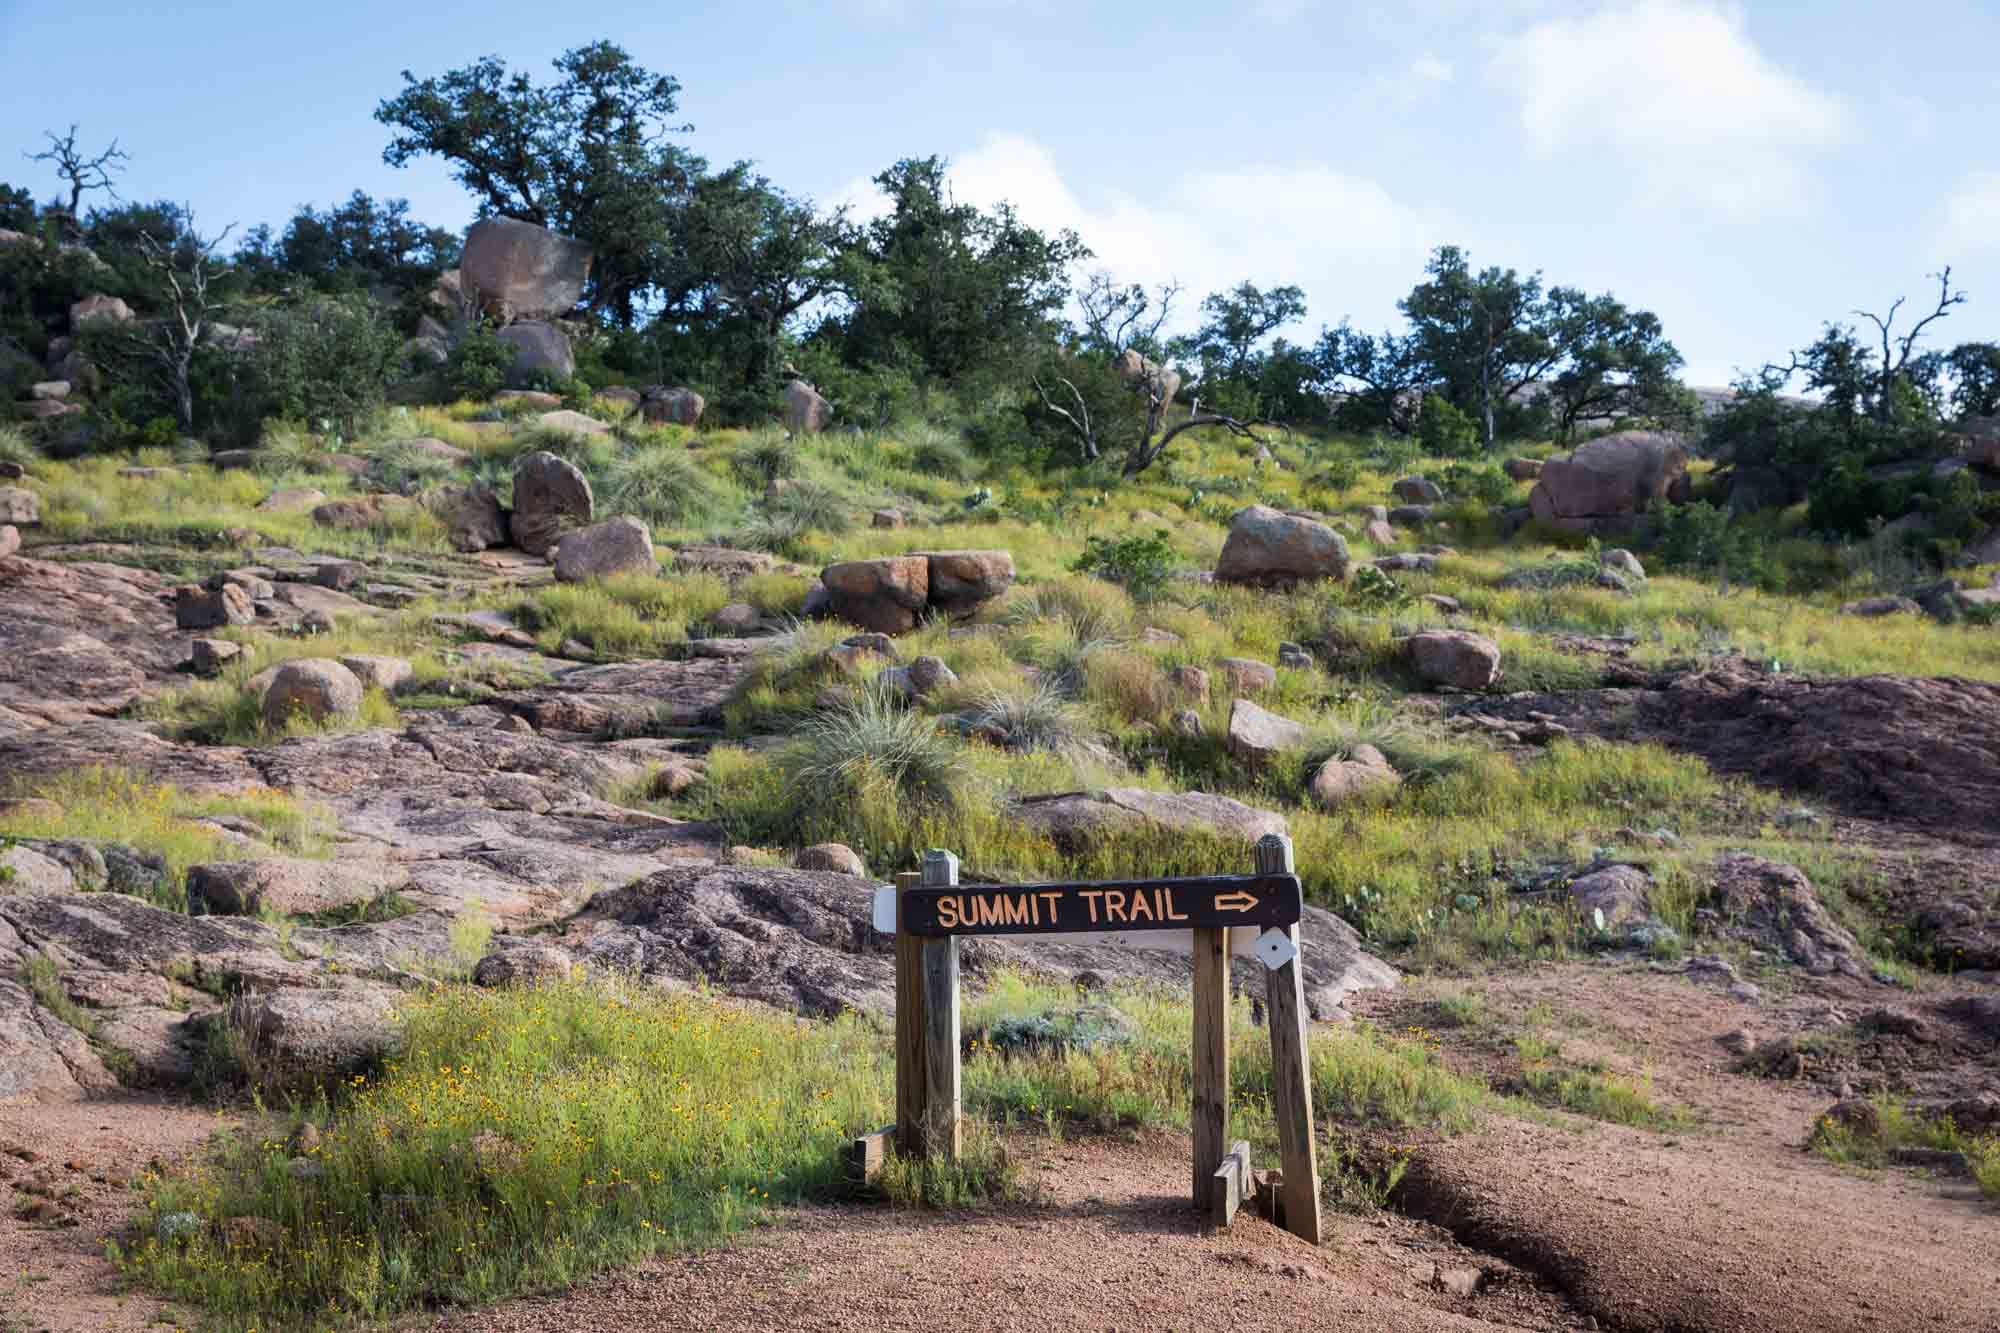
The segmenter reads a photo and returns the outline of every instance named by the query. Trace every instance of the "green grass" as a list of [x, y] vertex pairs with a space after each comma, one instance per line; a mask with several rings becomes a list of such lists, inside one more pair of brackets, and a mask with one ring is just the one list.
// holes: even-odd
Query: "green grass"
[[192, 864], [242, 857], [247, 850], [220, 830], [194, 822], [201, 817], [232, 816], [248, 819], [263, 831], [266, 847], [300, 857], [330, 856], [332, 819], [326, 810], [271, 789], [225, 794], [196, 794], [115, 768], [91, 767], [48, 778], [0, 782], [0, 793], [12, 797], [39, 797], [61, 807], [58, 813], [31, 805], [0, 813], [0, 837], [69, 839], [120, 844], [161, 859], [166, 871], [143, 895], [169, 910], [185, 910], [184, 874]]
[[[240, 1142], [190, 1175], [151, 1182], [144, 1239], [120, 1256], [129, 1273], [166, 1294], [205, 1307], [221, 1328], [320, 1326], [378, 1319], [443, 1303], [481, 1303], [519, 1290], [564, 1286], [593, 1271], [660, 1251], [714, 1242], [755, 1223], [784, 1202], [839, 1192], [846, 1137], [886, 1115], [882, 1044], [852, 1020], [800, 1028], [793, 1020], [694, 996], [662, 997], [576, 983], [508, 993], [461, 991], [411, 1005], [405, 1058], [372, 1080], [357, 1076], [314, 1155], [324, 1173], [306, 1180], [288, 1173], [282, 1137]], [[277, 1253], [227, 1249], [209, 1225], [237, 1215], [266, 1218], [283, 1230]], [[158, 1238], [157, 1219], [185, 1209], [205, 1222], [185, 1243]]]
[[[715, 1244], [793, 1201], [847, 1197], [844, 1158], [850, 1136], [887, 1119], [892, 1081], [888, 1034], [853, 1016], [814, 1024], [697, 994], [676, 995], [583, 980], [501, 992], [454, 989], [409, 1004], [407, 1046], [397, 1061], [303, 1110], [322, 1132], [310, 1176], [288, 1170], [287, 1119], [228, 1141], [192, 1169], [147, 1179], [140, 1241], [113, 1252], [130, 1276], [161, 1294], [203, 1308], [216, 1329], [345, 1327], [444, 1304], [475, 1304], [524, 1290], [554, 1288], [651, 1253]], [[876, 1193], [898, 1203], [956, 1207], [1021, 1192], [996, 1132], [1038, 1127], [1054, 1134], [1186, 1125], [1190, 1093], [1189, 1008], [1175, 995], [1124, 988], [1092, 999], [1116, 1007], [1134, 1031], [1130, 1044], [1004, 1055], [976, 1048], [966, 1059], [967, 1155], [954, 1165], [891, 1161]], [[1424, 1046], [1356, 1028], [1312, 1034], [1314, 1108], [1329, 1135], [1366, 1127], [1451, 1133], [1471, 1126], [1494, 1100], [1479, 1085], [1448, 1073]], [[1271, 1150], [1269, 1043], [1237, 1005], [1233, 1130]], [[966, 1030], [1078, 1004], [1074, 992], [1003, 976], [967, 1007]], [[262, 1218], [275, 1245], [233, 1250], [223, 1243], [221, 1221]], [[160, 1220], [185, 1212], [197, 1219], [182, 1239], [163, 1237]]]
[[617, 658], [661, 657], [691, 637], [689, 633], [734, 599], [725, 581], [711, 574], [678, 575], [668, 578], [636, 574], [621, 574], [582, 583], [550, 584], [523, 595], [509, 606], [518, 624], [535, 635], [539, 644], [552, 654], [571, 638], [589, 645], [602, 655]]
[[2000, 1134], [1975, 1135], [1962, 1130], [1948, 1118], [1923, 1116], [1898, 1097], [1884, 1095], [1872, 1099], [1880, 1118], [1880, 1134], [1860, 1133], [1825, 1118], [1815, 1123], [1810, 1142], [1814, 1151], [1834, 1162], [1874, 1170], [1891, 1164], [1898, 1149], [1925, 1149], [1963, 1154], [1972, 1179], [1986, 1198], [2000, 1200]]
[[1599, 1120], [1663, 1133], [1687, 1129], [1695, 1123], [1689, 1109], [1660, 1102], [1653, 1097], [1650, 1072], [1624, 1074], [1608, 1071], [1596, 1063], [1573, 1068], [1564, 1066], [1560, 1045], [1533, 1034], [1523, 1034], [1513, 1040], [1523, 1068], [1514, 1088], [1531, 1102]]
[[68, 1026], [88, 1036], [93, 1035], [96, 1029], [96, 1019], [91, 1013], [71, 1000], [62, 984], [60, 972], [55, 962], [46, 956], [31, 954], [23, 964], [21, 978], [35, 1002]]

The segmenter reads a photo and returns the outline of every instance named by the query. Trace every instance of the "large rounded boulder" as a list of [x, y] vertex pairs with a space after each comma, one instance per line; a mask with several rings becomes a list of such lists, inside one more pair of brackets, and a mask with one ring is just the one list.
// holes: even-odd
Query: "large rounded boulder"
[[566, 313], [579, 301], [591, 267], [592, 251], [588, 245], [539, 226], [509, 218], [495, 217], [476, 222], [467, 232], [459, 272], [461, 288], [473, 289], [483, 307], [502, 306], [510, 319], [537, 320]]
[[968, 614], [1005, 593], [1014, 582], [1016, 571], [1011, 551], [1003, 550], [956, 550], [924, 553], [923, 557], [928, 563], [928, 603], [949, 615]]
[[266, 726], [279, 729], [300, 718], [316, 722], [351, 720], [359, 715], [364, 690], [360, 680], [349, 668], [332, 659], [304, 658], [290, 660], [276, 667], [262, 696], [261, 715]]
[[834, 614], [862, 628], [886, 634], [903, 633], [913, 628], [929, 603], [930, 559], [923, 555], [907, 555], [838, 563], [825, 568], [821, 576]]
[[515, 545], [532, 555], [546, 554], [565, 530], [589, 524], [594, 514], [594, 498], [588, 478], [573, 464], [544, 450], [525, 455], [516, 465], [513, 480], [513, 508], [509, 526]]
[[802, 380], [793, 380], [786, 385], [783, 396], [785, 427], [795, 435], [822, 432], [831, 419], [831, 404], [811, 385]]
[[1217, 581], [1267, 586], [1324, 578], [1345, 579], [1351, 562], [1345, 538], [1325, 524], [1255, 504], [1236, 514], [1214, 572]]
[[620, 573], [657, 573], [658, 563], [648, 529], [642, 521], [633, 516], [621, 516], [563, 534], [555, 555], [555, 573], [558, 581], [578, 582]]
[[511, 387], [521, 388], [545, 379], [566, 379], [574, 375], [575, 363], [573, 347], [567, 335], [549, 323], [530, 321], [511, 325], [500, 330], [496, 336], [513, 350], [513, 358], [506, 371], [506, 381]]
[[1590, 441], [1566, 457], [1547, 459], [1530, 494], [1530, 511], [1538, 520], [1581, 532], [1618, 526], [1645, 511], [1653, 500], [1663, 500], [1687, 471], [1686, 451], [1671, 437], [1654, 432], [1624, 431]]

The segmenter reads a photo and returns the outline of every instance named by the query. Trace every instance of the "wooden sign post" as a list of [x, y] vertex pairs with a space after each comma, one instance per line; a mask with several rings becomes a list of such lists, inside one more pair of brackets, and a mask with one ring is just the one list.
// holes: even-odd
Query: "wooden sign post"
[[[1214, 1225], [1226, 1226], [1252, 1186], [1248, 1144], [1229, 1140], [1230, 931], [1259, 929], [1255, 954], [1267, 968], [1269, 1027], [1273, 1058], [1273, 1106], [1280, 1142], [1282, 1181], [1273, 1214], [1291, 1232], [1318, 1244], [1321, 1226], [1302, 977], [1298, 958], [1302, 895], [1289, 838], [1268, 834], [1256, 844], [1254, 873], [1247, 875], [1019, 885], [960, 885], [958, 859], [947, 850], [926, 852], [921, 875], [898, 875], [895, 888], [877, 891], [875, 928], [896, 937], [896, 1143], [899, 1153], [956, 1158], [962, 1146], [957, 937], [964, 935], [1024, 935], [1100, 931], [1188, 930], [1193, 943], [1192, 1197]], [[856, 1162], [878, 1160], [883, 1132], [857, 1143]]]

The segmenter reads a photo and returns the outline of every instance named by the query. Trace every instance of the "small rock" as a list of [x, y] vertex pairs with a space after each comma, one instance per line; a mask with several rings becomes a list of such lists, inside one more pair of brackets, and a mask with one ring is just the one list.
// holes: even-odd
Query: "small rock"
[[925, 697], [940, 689], [957, 684], [958, 678], [940, 658], [928, 655], [919, 657], [906, 667], [895, 667], [882, 672], [879, 678], [886, 686], [913, 698]]
[[1873, 1140], [1880, 1137], [1882, 1129], [1881, 1112], [1874, 1102], [1858, 1098], [1851, 1098], [1836, 1103], [1820, 1114], [1817, 1121], [1818, 1126], [1837, 1127], [1858, 1138]]
[[1358, 797], [1400, 786], [1400, 776], [1379, 750], [1369, 744], [1356, 745], [1347, 759], [1332, 757], [1323, 763], [1310, 782], [1311, 796], [1323, 809], [1335, 809]]
[[410, 662], [398, 657], [382, 655], [359, 654], [341, 657], [338, 661], [354, 674], [365, 688], [382, 690], [386, 693], [394, 693], [402, 684], [414, 678], [414, 668]]
[[248, 624], [255, 620], [256, 613], [251, 596], [241, 587], [233, 583], [225, 583], [218, 587], [208, 588], [191, 585], [182, 585], [174, 590], [176, 625], [184, 629], [203, 629]]
[[351, 560], [334, 560], [318, 563], [313, 572], [313, 582], [319, 586], [341, 591], [351, 588], [367, 579], [369, 572], [364, 564]]
[[804, 848], [797, 855], [794, 861], [795, 869], [842, 874], [866, 878], [866, 867], [860, 856], [845, 844], [834, 842], [818, 844]]
[[1283, 668], [1310, 670], [1314, 665], [1314, 659], [1301, 645], [1289, 642], [1279, 644], [1277, 665]]
[[1210, 686], [1209, 672], [1191, 665], [1180, 665], [1167, 672], [1167, 679], [1171, 687], [1187, 698], [1206, 699]]
[[898, 509], [877, 509], [871, 514], [871, 526], [877, 529], [895, 529], [905, 527], [905, 518]]
[[1644, 582], [1647, 577], [1645, 569], [1636, 555], [1624, 548], [1612, 548], [1599, 553], [1599, 567], [1613, 571], [1630, 581]]
[[1230, 753], [1245, 763], [1262, 764], [1279, 753], [1305, 745], [1310, 733], [1304, 725], [1270, 712], [1247, 699], [1239, 698], [1233, 702], [1227, 726], [1225, 742]]
[[659, 565], [648, 529], [642, 521], [633, 516], [620, 516], [606, 521], [563, 533], [556, 549], [555, 571], [558, 581], [579, 582], [620, 573], [656, 573]]
[[1182, 736], [1192, 739], [1199, 739], [1206, 735], [1205, 725], [1199, 713], [1191, 709], [1183, 709], [1176, 712], [1169, 721], [1173, 731]]
[[283, 1246], [287, 1237], [283, 1226], [268, 1218], [249, 1216], [235, 1216], [223, 1220], [218, 1230], [224, 1249], [261, 1253], [274, 1252]]
[[0, 560], [12, 556], [21, 548], [21, 537], [18, 528], [11, 524], [0, 524]]
[[490, 952], [475, 965], [472, 976], [475, 985], [488, 988], [500, 988], [566, 980], [570, 975], [574, 965], [569, 955], [560, 949], [549, 945], [529, 944]]
[[217, 674], [230, 662], [241, 656], [244, 651], [244, 646], [233, 641], [210, 638], [194, 638], [190, 645], [191, 655], [189, 661], [190, 669], [199, 675], [210, 676]]
[[1276, 669], [1269, 664], [1251, 659], [1230, 657], [1221, 659], [1216, 665], [1235, 690], [1256, 691], [1272, 688], [1276, 685]]
[[1473, 1268], [1456, 1268], [1447, 1270], [1434, 1263], [1431, 1284], [1431, 1289], [1461, 1298], [1469, 1298], [1478, 1294], [1486, 1284], [1485, 1270]]
[[1467, 690], [1485, 690], [1499, 678], [1501, 661], [1499, 646], [1490, 639], [1463, 630], [1427, 630], [1414, 635], [1408, 640], [1408, 652], [1419, 675], [1429, 682]]
[[1614, 931], [1644, 923], [1651, 916], [1648, 895], [1650, 880], [1644, 871], [1630, 865], [1614, 865], [1580, 876], [1569, 885], [1568, 897], [1581, 920], [1587, 924], [1595, 924], [1602, 913], [1602, 930]]
[[723, 607], [711, 617], [712, 623], [718, 628], [733, 634], [740, 634], [755, 628], [762, 623], [762, 613], [754, 606], [747, 603], [733, 603]]

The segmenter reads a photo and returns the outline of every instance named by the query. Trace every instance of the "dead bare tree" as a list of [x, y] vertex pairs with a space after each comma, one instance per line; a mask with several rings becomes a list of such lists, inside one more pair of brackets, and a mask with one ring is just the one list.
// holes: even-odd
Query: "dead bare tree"
[[1951, 269], [1947, 264], [1940, 273], [1929, 275], [1940, 283], [1939, 299], [1934, 310], [1912, 326], [1908, 332], [1892, 342], [1892, 330], [1898, 311], [1907, 298], [1898, 297], [1884, 316], [1857, 309], [1852, 313], [1873, 323], [1878, 328], [1881, 344], [1880, 381], [1875, 404], [1875, 415], [1880, 420], [1889, 421], [1893, 407], [1893, 385], [1908, 367], [1916, 344], [1928, 325], [1948, 315], [1951, 307], [1965, 302], [1968, 296], [1963, 291], [1953, 292], [1950, 281]]
[[1090, 275], [1083, 290], [1075, 295], [1087, 335], [1104, 351], [1115, 357], [1138, 342], [1157, 349], [1160, 331], [1169, 320], [1174, 303], [1184, 289], [1175, 279], [1161, 284], [1150, 294], [1139, 284], [1120, 285], [1106, 272], [1101, 270]]
[[1074, 412], [1059, 406], [1052, 399], [1038, 375], [1032, 381], [1045, 410], [1067, 422], [1078, 437], [1085, 460], [1094, 461], [1100, 457], [1101, 451], [1086, 401], [1074, 382], [1063, 376], [1054, 376], [1056, 382], [1068, 390], [1075, 407]]
[[92, 156], [77, 144], [78, 126], [73, 122], [65, 135], [59, 136], [53, 131], [43, 131], [51, 146], [48, 150], [28, 156], [31, 161], [52, 163], [57, 174], [69, 184], [70, 193], [67, 211], [72, 219], [78, 219], [81, 199], [86, 192], [103, 189], [112, 200], [118, 199], [112, 184], [112, 173], [123, 170], [130, 157], [114, 139], [105, 151]]
[[192, 364], [194, 355], [222, 306], [211, 295], [211, 287], [221, 270], [213, 254], [234, 228], [234, 222], [213, 237], [204, 238], [195, 230], [193, 212], [183, 207], [184, 231], [178, 243], [170, 246], [143, 232], [139, 239], [147, 263], [163, 279], [170, 309], [165, 316], [147, 323], [140, 335], [142, 355], [152, 366], [174, 399], [177, 421], [184, 432], [193, 430]]

